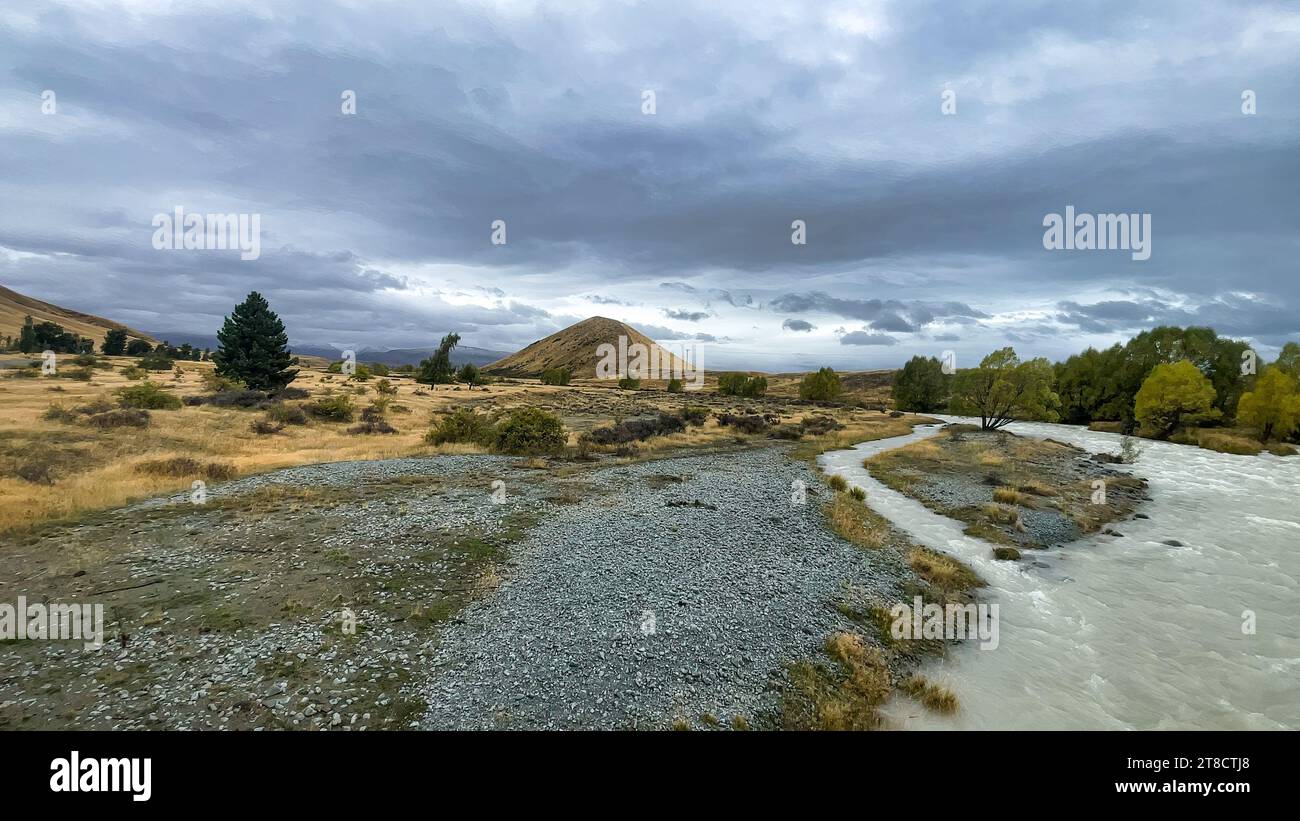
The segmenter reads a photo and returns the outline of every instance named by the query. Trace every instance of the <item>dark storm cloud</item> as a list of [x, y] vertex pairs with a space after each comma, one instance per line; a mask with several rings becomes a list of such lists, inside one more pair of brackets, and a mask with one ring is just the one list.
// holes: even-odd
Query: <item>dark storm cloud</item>
[[671, 319], [674, 319], [693, 322], [697, 322], [709, 317], [708, 312], [696, 312], [683, 309], [678, 310], [670, 309], [663, 309], [664, 315]]
[[886, 334], [873, 334], [862, 331], [853, 331], [840, 337], [840, 344], [845, 345], [868, 346], [888, 346], [897, 344], [897, 340]]
[[[992, 345], [995, 325], [1037, 346], [1079, 347], [1078, 336], [1118, 335], [1163, 322], [1212, 324], [1222, 332], [1276, 341], [1300, 332], [1300, 210], [1294, 206], [1300, 151], [1300, 11], [1275, 3], [1100, 2], [1083, 7], [1020, 0], [966, 7], [931, 0], [767, 9], [727, 1], [700, 7], [613, 5], [387, 5], [383, 15], [353, 4], [283, 4], [274, 15], [238, 0], [215, 7], [63, 6], [37, 1], [0, 11], [0, 194], [8, 205], [0, 229], [0, 282], [42, 298], [156, 328], [168, 317], [209, 328], [251, 289], [266, 293], [297, 334], [362, 334], [370, 344], [410, 344], [448, 328], [474, 329], [466, 344], [522, 346], [578, 309], [563, 298], [599, 290], [598, 304], [638, 306], [692, 322], [706, 298], [718, 338], [747, 332], [755, 350], [792, 357], [768, 339], [781, 313], [866, 325], [839, 341], [923, 332], [930, 326], [962, 325], [970, 345]], [[149, 218], [173, 208], [262, 215], [262, 257], [153, 251]], [[1150, 213], [1153, 257], [1138, 263], [1119, 253], [1044, 251], [1042, 218], [1072, 205], [1082, 212]], [[1242, 87], [1260, 94], [1259, 116], [1239, 112]], [[940, 89], [957, 91], [958, 115], [939, 114]], [[56, 89], [60, 113], [41, 116], [39, 93]], [[479, 286], [485, 306], [440, 298]], [[357, 115], [340, 114], [341, 90], [356, 90]], [[807, 222], [807, 245], [789, 241], [794, 218]], [[656, 114], [641, 114], [641, 92], [659, 92]], [[506, 222], [508, 242], [493, 245], [490, 225]], [[655, 285], [678, 296], [667, 305], [650, 297]]]

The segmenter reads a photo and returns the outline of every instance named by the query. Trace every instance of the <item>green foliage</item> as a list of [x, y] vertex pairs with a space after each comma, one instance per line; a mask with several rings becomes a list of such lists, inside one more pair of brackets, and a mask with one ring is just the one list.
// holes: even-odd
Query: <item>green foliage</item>
[[129, 366], [122, 369], [121, 374], [126, 378], [130, 380], [138, 380], [143, 378], [147, 375], [147, 371], [145, 369], [138, 366]]
[[1054, 421], [1058, 419], [1059, 396], [1053, 391], [1054, 373], [1052, 366], [1043, 357], [1022, 362], [1011, 347], [1005, 347], [986, 356], [977, 368], [960, 370], [954, 377], [949, 408], [953, 413], [980, 416], [983, 429], [996, 429], [1016, 420]]
[[753, 376], [743, 373], [730, 372], [721, 374], [718, 379], [718, 394], [723, 395], [749, 397], [758, 397], [765, 394], [767, 387], [767, 380], [765, 376]]
[[625, 377], [618, 380], [618, 385], [619, 389], [626, 390], [640, 390], [640, 378]]
[[372, 372], [368, 366], [360, 364], [358, 364], [349, 379], [360, 382], [368, 381], [372, 376]]
[[709, 415], [709, 411], [707, 407], [699, 406], [688, 406], [681, 411], [681, 417], [689, 424], [694, 427], [701, 427], [707, 420]]
[[1268, 442], [1270, 438], [1276, 436], [1279, 440], [1286, 439], [1297, 427], [1300, 422], [1300, 397], [1297, 393], [1297, 381], [1280, 366], [1276, 365], [1265, 369], [1256, 381], [1253, 389], [1240, 397], [1237, 412], [1238, 422], [1258, 430], [1261, 442]]
[[466, 408], [458, 408], [440, 419], [435, 427], [425, 437], [426, 442], [433, 445], [440, 445], [446, 443], [469, 443], [487, 446], [491, 444], [495, 436], [491, 417], [485, 414], [480, 414]]
[[101, 350], [104, 355], [113, 356], [121, 356], [126, 354], [127, 336], [125, 330], [117, 329], [111, 329], [106, 332], [105, 340], [101, 345]]
[[943, 373], [942, 365], [937, 358], [914, 356], [894, 375], [892, 396], [896, 408], [906, 411], [925, 413], [938, 411], [947, 404], [951, 379], [949, 375]]
[[289, 352], [287, 335], [282, 322], [262, 295], [254, 291], [226, 317], [222, 328], [218, 331], [219, 347], [212, 358], [220, 375], [243, 382], [249, 389], [273, 392], [284, 388], [295, 379], [299, 370], [289, 368], [298, 362]]
[[474, 364], [466, 363], [457, 373], [457, 380], [470, 386], [471, 388], [481, 383], [481, 377], [479, 369]]
[[1287, 342], [1282, 349], [1277, 360], [1275, 361], [1274, 366], [1288, 375], [1293, 379], [1300, 383], [1300, 343], [1292, 342]]
[[129, 356], [143, 356], [151, 352], [153, 346], [147, 341], [140, 339], [132, 339], [126, 344], [125, 354]]
[[304, 410], [312, 417], [328, 421], [339, 422], [352, 422], [355, 412], [355, 408], [349, 396], [344, 394], [329, 396], [324, 396], [304, 406]]
[[387, 378], [381, 378], [376, 383], [374, 387], [376, 393], [381, 396], [390, 396], [398, 394], [398, 389]]
[[1163, 363], [1155, 366], [1136, 394], [1134, 413], [1144, 435], [1156, 438], [1166, 438], [1183, 426], [1219, 418], [1222, 412], [1214, 407], [1215, 391], [1211, 382], [1190, 360], [1182, 360], [1172, 364]]
[[685, 388], [681, 379], [672, 378], [668, 381], [666, 389], [668, 393], [682, 393]]
[[223, 376], [214, 371], [204, 371], [201, 377], [201, 382], [205, 390], [213, 393], [240, 390], [246, 387], [243, 383], [238, 380]]
[[137, 367], [149, 371], [170, 371], [174, 366], [174, 361], [161, 345], [156, 349], [152, 350], [138, 361]]
[[827, 367], [823, 367], [816, 372], [805, 374], [800, 385], [799, 394], [801, 399], [816, 401], [828, 401], [837, 397], [843, 391], [840, 379], [833, 369]]
[[543, 371], [541, 375], [541, 383], [547, 385], [555, 385], [559, 386], [568, 385], [570, 381], [571, 375], [567, 368], [560, 367]]
[[560, 451], [567, 442], [567, 434], [559, 417], [535, 407], [528, 407], [511, 411], [508, 416], [497, 425], [493, 445], [500, 452], [512, 454], [530, 454], [553, 453]]
[[451, 384], [454, 380], [455, 374], [450, 359], [451, 352], [458, 344], [461, 338], [455, 333], [450, 333], [443, 337], [437, 350], [434, 355], [422, 361], [416, 372], [415, 381], [424, 384]]
[[146, 380], [138, 384], [121, 388], [116, 391], [118, 402], [121, 408], [155, 410], [171, 410], [180, 409], [182, 405], [180, 398], [173, 394], [164, 390], [159, 384]]

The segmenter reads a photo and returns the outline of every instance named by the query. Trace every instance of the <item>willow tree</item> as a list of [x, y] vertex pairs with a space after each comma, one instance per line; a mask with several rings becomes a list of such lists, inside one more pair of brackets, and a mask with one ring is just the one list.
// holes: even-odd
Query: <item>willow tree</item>
[[980, 417], [982, 428], [989, 430], [997, 429], [1017, 420], [1057, 422], [1060, 399], [1053, 390], [1054, 371], [1050, 363], [1042, 357], [1022, 362], [1010, 346], [987, 355], [977, 368], [961, 370], [954, 376], [949, 411], [958, 414]]

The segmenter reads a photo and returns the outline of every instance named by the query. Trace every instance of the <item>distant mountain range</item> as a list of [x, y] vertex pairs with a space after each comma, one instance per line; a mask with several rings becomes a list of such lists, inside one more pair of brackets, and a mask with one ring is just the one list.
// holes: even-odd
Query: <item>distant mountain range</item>
[[[378, 349], [364, 348], [356, 352], [358, 362], [378, 362], [389, 366], [416, 365], [433, 354], [437, 348], [422, 348]], [[497, 351], [462, 345], [453, 350], [451, 358], [454, 365], [472, 364], [481, 366], [509, 356], [509, 352]], [[218, 346], [217, 336], [188, 333], [180, 331], [156, 331], [151, 334], [156, 340], [164, 340], [175, 346], [187, 343], [196, 348], [215, 350]], [[295, 355], [318, 357], [333, 361], [341, 358], [341, 349], [325, 345], [299, 344], [291, 342], [289, 348]]]

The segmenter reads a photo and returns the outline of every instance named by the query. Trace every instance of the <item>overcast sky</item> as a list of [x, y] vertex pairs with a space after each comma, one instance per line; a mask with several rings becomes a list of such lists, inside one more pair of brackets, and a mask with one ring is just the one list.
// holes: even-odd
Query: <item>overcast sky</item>
[[[470, 346], [512, 350], [592, 314], [627, 320], [659, 340], [702, 339], [705, 366], [885, 368], [951, 348], [963, 365], [1000, 346], [1055, 358], [1162, 323], [1207, 324], [1271, 353], [1300, 332], [1300, 5], [1232, 0], [1084, 2], [874, 0], [856, 3], [652, 2], [152, 2], [0, 3], [0, 282], [23, 293], [155, 331], [215, 332], [223, 315], [251, 289], [266, 294], [296, 342], [385, 347], [427, 346], [452, 329]], [[260, 214], [261, 257], [244, 261], [237, 250], [156, 251], [152, 219], [179, 206], [190, 212]], [[1045, 250], [1043, 218], [1070, 205], [1080, 212], [1150, 214], [1151, 258], [1140, 262], [1125, 250]], [[807, 244], [791, 243], [791, 221], [807, 223]], [[493, 220], [506, 221], [506, 244], [491, 243]], [[356, 92], [356, 115], [341, 111], [344, 90]], [[1254, 91], [1256, 114], [1243, 113], [1243, 91]], [[44, 91], [53, 90], [56, 114], [42, 113]], [[953, 91], [955, 114], [942, 113], [944, 91]], [[655, 113], [644, 113], [644, 91], [654, 91]]]

